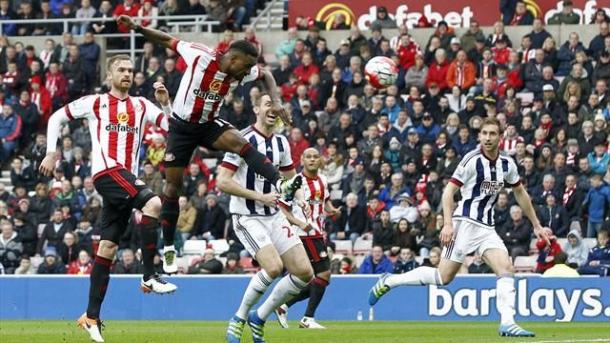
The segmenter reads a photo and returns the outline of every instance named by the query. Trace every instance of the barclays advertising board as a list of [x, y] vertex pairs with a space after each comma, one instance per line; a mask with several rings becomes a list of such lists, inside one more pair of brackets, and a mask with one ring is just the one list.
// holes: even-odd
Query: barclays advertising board
[[[499, 319], [495, 303], [495, 276], [458, 276], [451, 285], [440, 287], [429, 287], [417, 286], [397, 288], [384, 297], [372, 310], [367, 304], [368, 290], [376, 282], [377, 276], [334, 276], [316, 316], [321, 320], [354, 320], [358, 318], [379, 320], [494, 321]], [[231, 317], [239, 305], [243, 293], [249, 281], [249, 276], [179, 276], [171, 279], [179, 288], [175, 294], [162, 297], [142, 294], [139, 289], [139, 278], [135, 276], [112, 276], [102, 311], [104, 319], [157, 320], [226, 320]], [[516, 285], [517, 295], [516, 313], [518, 320], [535, 321], [589, 321], [610, 322], [610, 278], [584, 277], [572, 279], [528, 277], [517, 277]], [[85, 310], [88, 291], [88, 277], [61, 276], [1, 276], [0, 281], [0, 320], [15, 319], [75, 319]], [[299, 319], [307, 302], [302, 302], [291, 308], [290, 319]]]

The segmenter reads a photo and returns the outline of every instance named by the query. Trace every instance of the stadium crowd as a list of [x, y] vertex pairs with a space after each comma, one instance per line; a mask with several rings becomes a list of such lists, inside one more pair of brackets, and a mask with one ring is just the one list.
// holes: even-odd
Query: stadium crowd
[[[350, 29], [338, 46], [329, 46], [318, 24], [307, 18], [297, 18], [297, 27], [289, 29], [274, 51], [279, 64], [272, 71], [296, 125], [286, 130], [294, 163], [298, 169], [302, 152], [309, 147], [316, 147], [324, 157], [323, 175], [327, 178], [333, 201], [343, 207], [340, 215], [326, 219], [333, 274], [404, 272], [423, 264], [434, 266], [440, 262], [439, 234], [442, 224], [441, 193], [464, 153], [477, 148], [477, 133], [483, 117], [497, 117], [505, 128], [500, 150], [514, 158], [543, 225], [553, 231], [551, 245], [533, 241], [531, 226], [509, 191], [500, 191], [495, 207], [495, 226], [513, 258], [534, 255], [539, 273], [565, 264], [582, 274], [607, 275], [610, 264], [610, 163], [609, 144], [610, 18], [601, 10], [592, 19], [600, 33], [589, 42], [582, 42], [576, 31], [565, 42], [558, 42], [545, 29], [544, 23], [527, 12], [524, 2], [516, 1], [513, 8], [503, 8], [504, 20], [496, 22], [493, 34], [485, 35], [475, 20], [461, 37], [443, 21], [434, 24], [436, 29], [427, 42], [415, 42], [404, 25], [397, 25], [381, 7], [368, 35], [337, 20], [332, 29]], [[24, 46], [13, 37], [0, 36], [0, 139], [0, 163], [10, 170], [11, 190], [0, 182], [0, 263], [5, 273], [89, 273], [99, 234], [101, 199], [94, 188], [90, 173], [88, 125], [76, 121], [62, 129], [61, 162], [50, 179], [37, 174], [38, 166], [45, 154], [45, 124], [53, 111], [83, 95], [107, 90], [98, 67], [101, 51], [93, 36], [107, 29], [94, 23], [85, 27], [73, 26], [60, 43], [48, 38], [43, 47]], [[210, 242], [200, 258], [190, 259], [183, 273], [243, 273], [257, 268], [229, 228], [228, 197], [216, 191], [214, 174], [219, 154], [200, 147], [185, 173], [185, 196], [180, 198], [180, 213], [176, 243], [181, 247], [189, 241], [226, 239], [229, 249], [219, 255]], [[175, 52], [144, 43], [144, 52], [137, 58], [132, 94], [152, 98], [152, 83], [162, 80], [174, 96], [186, 64]], [[132, 0], [113, 6], [113, 2], [83, 0], [75, 14], [72, 2], [21, 2], [17, 13], [8, 0], [0, 0], [0, 18], [102, 16], [140, 6]], [[141, 154], [141, 179], [160, 195], [163, 184], [164, 133], [148, 126]], [[262, 90], [257, 86], [241, 86], [226, 99], [220, 116], [242, 129], [254, 122], [252, 103]], [[373, 55], [394, 58], [400, 70], [396, 84], [380, 92], [367, 83], [362, 68]], [[115, 273], [140, 273], [137, 231], [130, 228], [120, 242], [120, 256], [113, 269]], [[24, 25], [2, 28], [6, 35], [52, 34], [54, 27], [31, 27]], [[146, 0], [140, 10], [162, 14], [181, 13], [173, 0], [159, 4]], [[531, 25], [532, 31], [517, 41], [510, 41], [504, 25]], [[550, 20], [556, 24], [573, 21], [571, 1], [565, 0], [564, 10]], [[479, 256], [473, 256], [464, 272], [485, 273], [490, 271]], [[216, 48], [220, 53], [235, 39], [228, 29]], [[246, 29], [246, 38], [263, 51], [252, 29]], [[398, 36], [385, 37], [384, 29], [398, 27]], [[213, 13], [195, 0], [188, 6]], [[83, 44], [74, 44], [74, 34], [84, 34]], [[598, 239], [589, 246], [584, 239]], [[43, 260], [35, 269], [33, 259]]]

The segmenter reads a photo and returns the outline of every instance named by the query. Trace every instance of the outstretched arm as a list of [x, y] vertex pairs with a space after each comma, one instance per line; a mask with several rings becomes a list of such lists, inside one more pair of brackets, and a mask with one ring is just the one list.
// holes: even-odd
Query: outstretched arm
[[143, 35], [145, 39], [154, 43], [162, 46], [166, 48], [173, 48], [178, 41], [178, 39], [162, 31], [146, 27], [141, 26], [133, 20], [130, 16], [124, 15], [120, 15], [117, 19], [117, 24], [122, 24], [139, 33]]
[[284, 124], [288, 125], [292, 125], [292, 118], [290, 114], [284, 109], [282, 105], [281, 94], [279, 93], [277, 84], [272, 74], [269, 70], [262, 70], [263, 78], [266, 90], [269, 94], [273, 101], [273, 109], [280, 117]]

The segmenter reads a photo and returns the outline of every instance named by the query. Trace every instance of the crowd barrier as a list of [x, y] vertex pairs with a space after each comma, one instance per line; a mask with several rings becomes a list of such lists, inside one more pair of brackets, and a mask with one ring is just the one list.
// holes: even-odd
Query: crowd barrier
[[[377, 276], [353, 276], [337, 276], [333, 278], [317, 314], [320, 320], [354, 320], [358, 318], [378, 320], [433, 320], [452, 321], [469, 320], [496, 321], [499, 317], [495, 305], [495, 276], [459, 276], [447, 287], [403, 287], [395, 289], [383, 298], [371, 311], [368, 305], [368, 290], [376, 282]], [[250, 276], [179, 276], [170, 278], [180, 288], [172, 295], [160, 296], [143, 294], [139, 288], [139, 276], [113, 276], [102, 309], [103, 319], [122, 320], [228, 320], [237, 308]], [[517, 318], [529, 321], [591, 321], [610, 322], [610, 278], [585, 277], [569, 279], [523, 276], [516, 279], [517, 297]], [[78, 318], [86, 308], [89, 281], [88, 277], [60, 276], [1, 276], [0, 281], [0, 320], [35, 319], [61, 320]], [[290, 319], [300, 319], [306, 305], [305, 301], [294, 306], [289, 313]]]

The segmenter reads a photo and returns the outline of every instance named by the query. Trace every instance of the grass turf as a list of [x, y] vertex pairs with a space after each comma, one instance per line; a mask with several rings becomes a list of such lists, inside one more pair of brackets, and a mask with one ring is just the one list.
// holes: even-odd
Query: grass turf
[[[335, 322], [329, 321], [320, 323], [327, 326], [328, 330], [307, 330], [297, 329], [299, 323], [291, 322], [291, 329], [280, 329], [277, 323], [270, 321], [266, 329], [266, 339], [271, 342], [310, 343], [314, 342], [333, 343], [345, 342], [349, 343], [370, 342], [374, 343], [397, 342], [416, 342], [420, 343], [435, 342], [445, 343], [450, 342], [468, 343], [481, 342], [572, 342], [610, 342], [610, 323], [544, 323], [538, 322], [524, 323], [524, 328], [532, 330], [538, 335], [534, 338], [500, 338], [497, 334], [497, 323], [487, 322], [366, 322]], [[163, 321], [107, 321], [104, 335], [107, 342], [151, 343], [156, 342], [203, 342], [207, 343], [224, 342], [225, 322]], [[0, 321], [0, 343], [20, 343], [89, 342], [88, 334], [77, 327], [74, 321]], [[250, 330], [246, 328], [244, 343], [251, 343]]]

